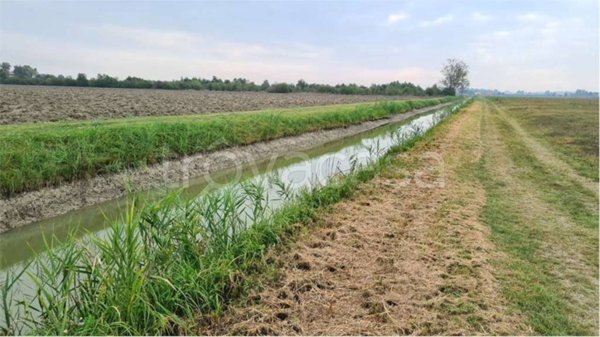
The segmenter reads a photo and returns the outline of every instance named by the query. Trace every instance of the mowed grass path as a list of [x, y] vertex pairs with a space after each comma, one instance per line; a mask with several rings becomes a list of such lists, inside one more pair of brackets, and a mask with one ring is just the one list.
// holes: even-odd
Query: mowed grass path
[[244, 145], [319, 130], [336, 128], [387, 117], [414, 109], [437, 105], [455, 98], [446, 98], [367, 103], [333, 106], [260, 111], [253, 112], [190, 116], [152, 117], [98, 121], [31, 124], [0, 126], [0, 195], [7, 197], [26, 191], [48, 186], [54, 186], [64, 182], [100, 175], [120, 172], [130, 168], [139, 168], [162, 161], [238, 145]]
[[597, 183], [599, 168], [598, 154], [599, 142], [598, 134], [599, 118], [599, 101], [594, 99], [502, 99], [500, 103], [502, 110], [517, 122], [528, 134], [547, 147], [562, 160], [566, 161], [577, 173]]
[[[586, 167], [598, 164], [598, 159], [593, 157], [593, 147], [597, 155], [598, 119], [588, 112], [594, 104], [586, 101], [558, 100], [502, 99], [482, 101], [480, 111], [483, 154], [478, 164], [472, 166], [471, 174], [479, 178], [486, 190], [486, 203], [480, 219], [492, 229], [492, 240], [504, 255], [494, 262], [506, 300], [528, 317], [527, 321], [536, 333], [546, 335], [593, 335], [598, 333], [598, 194], [581, 183], [582, 178], [594, 178]], [[561, 157], [581, 176], [577, 178], [555, 168]], [[532, 146], [529, 131], [540, 142]], [[570, 104], [583, 109], [569, 109]]]

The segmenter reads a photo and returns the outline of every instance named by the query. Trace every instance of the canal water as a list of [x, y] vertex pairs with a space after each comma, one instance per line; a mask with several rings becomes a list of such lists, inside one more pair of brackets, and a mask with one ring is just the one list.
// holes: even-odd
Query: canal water
[[[400, 123], [387, 125], [367, 132], [332, 142], [311, 150], [299, 152], [290, 152], [283, 156], [238, 168], [190, 179], [180, 186], [170, 186], [169, 189], [182, 189], [182, 196], [191, 199], [224, 188], [230, 188], [241, 182], [250, 182], [259, 183], [264, 186], [270, 210], [275, 210], [282, 201], [280, 188], [273, 183], [274, 179], [285, 184], [292, 191], [297, 191], [303, 188], [324, 185], [335, 175], [348, 172], [353, 166], [362, 165], [377, 159], [402, 140], [415, 134], [424, 132], [436, 124], [451, 110], [456, 109], [456, 105], [429, 112]], [[101, 204], [83, 208], [60, 216], [48, 219], [4, 233], [0, 235], [0, 278], [8, 267], [17, 267], [38, 253], [42, 253], [53, 239], [62, 240], [76, 227], [76, 236], [100, 235], [124, 214], [126, 197]], [[165, 193], [165, 191], [153, 191], [146, 194], [148, 199]]]

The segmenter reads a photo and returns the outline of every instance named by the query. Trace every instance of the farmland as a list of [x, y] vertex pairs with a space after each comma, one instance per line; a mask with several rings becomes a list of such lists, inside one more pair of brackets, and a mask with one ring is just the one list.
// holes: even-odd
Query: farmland
[[599, 336], [600, 330], [600, 110], [598, 47], [598, 1], [248, 1], [0, 1], [0, 336]]
[[525, 129], [527, 133], [546, 146], [562, 160], [568, 163], [577, 174], [598, 183], [598, 132], [597, 127], [599, 123], [598, 108], [598, 101], [590, 99], [579, 99], [561, 100], [543, 99], [519, 100], [503, 100], [502, 107], [509, 116], [517, 121], [521, 127]]
[[[431, 130], [402, 139], [375, 160], [334, 176], [324, 185], [301, 190], [295, 195], [284, 182], [272, 179], [285, 203], [272, 213], [268, 206], [271, 198], [259, 181], [242, 183], [240, 190], [229, 189], [189, 202], [176, 193], [146, 205], [133, 198], [123, 219], [113, 224], [106, 237], [89, 239], [100, 251], [91, 253], [88, 241], [69, 238], [61, 249], [47, 253], [49, 262], [30, 276], [46, 289], [32, 299], [45, 308], [43, 325], [14, 319], [6, 331], [27, 325], [37, 333], [108, 334], [305, 334], [309, 335], [408, 334], [499, 334], [590, 335], [598, 331], [598, 198], [597, 173], [598, 102], [589, 100], [509, 99], [480, 98], [452, 114]], [[438, 102], [379, 103], [356, 106], [295, 109], [278, 114], [294, 126], [317, 117], [320, 125], [342, 126], [349, 122], [379, 117]], [[265, 117], [271, 122], [273, 111], [206, 117], [177, 117], [186, 123], [233, 118], [242, 122], [241, 131]], [[9, 126], [16, 133], [56, 131], [53, 124]], [[108, 125], [146, 125], [148, 120], [173, 122], [171, 117], [104, 122]], [[56, 123], [68, 133], [92, 122]], [[277, 125], [286, 136], [289, 125], [283, 118]], [[10, 273], [5, 284], [19, 275]]]
[[[80, 240], [70, 237], [62, 247], [47, 251], [37, 263], [54, 265], [35, 269], [26, 276], [49, 286], [32, 299], [42, 307], [47, 320], [37, 323], [32, 320], [12, 317], [11, 305], [4, 307], [9, 324], [4, 331], [20, 331], [24, 326], [40, 333], [51, 333], [55, 331], [70, 331], [74, 333], [107, 333], [190, 332], [190, 319], [197, 313], [219, 313], [227, 302], [244, 293], [248, 284], [242, 279], [264, 269], [262, 258], [265, 247], [277, 244], [298, 224], [308, 221], [319, 208], [341, 199], [353, 191], [353, 186], [372, 177], [380, 166], [377, 162], [364, 162], [365, 166], [356, 167], [352, 156], [347, 158], [350, 171], [337, 177], [337, 168], [332, 167], [330, 183], [292, 191], [287, 183], [278, 184], [271, 175], [277, 172], [267, 172], [269, 179], [242, 182], [238, 189], [225, 189], [187, 201], [176, 194], [146, 206], [133, 199], [123, 220], [119, 220], [103, 235]], [[423, 128], [457, 110], [457, 108], [440, 111], [436, 120], [431, 114], [417, 118], [421, 126], [416, 129], [400, 126], [404, 136], [381, 135], [397, 150], [410, 146]], [[440, 103], [435, 101], [388, 103], [341, 112], [348, 118], [371, 113], [383, 113]], [[102, 270], [85, 264], [91, 261], [86, 250], [91, 246], [98, 248], [97, 254], [102, 263]], [[361, 141], [351, 149], [371, 156], [381, 152], [375, 149], [367, 150]], [[71, 305], [76, 298], [87, 298], [91, 295], [96, 299], [80, 306], [83, 312]], [[292, 193], [292, 198], [285, 197], [283, 207], [272, 209], [271, 201]], [[102, 295], [97, 293], [99, 284], [119, 284]], [[3, 288], [3, 304], [12, 303], [10, 289]], [[71, 275], [64, 278], [55, 278], [58, 270], [68, 270]], [[17, 274], [8, 274], [5, 285], [16, 284], [9, 280], [20, 278]], [[273, 181], [278, 190], [269, 190], [261, 184]], [[132, 299], [129, 305], [115, 304], [125, 297]], [[331, 116], [318, 114], [322, 123], [327, 123]], [[241, 283], [230, 283], [235, 274], [239, 275]], [[85, 270], [93, 270], [88, 284]], [[172, 331], [168, 326], [171, 319], [176, 321]], [[303, 114], [294, 110], [294, 115], [303, 118]], [[55, 305], [57, 298], [62, 298], [60, 306]], [[80, 326], [71, 323], [83, 319]], [[380, 144], [379, 137], [372, 145]], [[305, 114], [314, 117], [314, 112]], [[277, 193], [266, 194], [267, 190]]]
[[34, 86], [0, 85], [0, 124], [10, 124], [14, 123], [101, 119], [141, 116], [166, 116], [202, 114], [220, 112], [228, 112], [311, 106], [316, 106], [405, 99], [410, 98], [405, 96], [351, 95], [320, 94], [316, 93], [295, 93], [281, 94], [261, 92], [232, 92], [210, 91], [177, 91], [142, 89], [122, 89]]

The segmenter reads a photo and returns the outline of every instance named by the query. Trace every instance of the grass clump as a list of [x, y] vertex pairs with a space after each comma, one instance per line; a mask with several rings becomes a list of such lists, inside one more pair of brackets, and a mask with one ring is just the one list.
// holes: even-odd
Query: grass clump
[[103, 174], [115, 173], [189, 155], [217, 150], [238, 145], [244, 145], [319, 130], [336, 128], [382, 118], [414, 109], [436, 105], [454, 99], [448, 98], [412, 100], [301, 109], [289, 109], [278, 111], [263, 111], [238, 114], [229, 114], [165, 117], [66, 123], [47, 123], [39, 125], [13, 125], [0, 127], [0, 194], [6, 198], [21, 192]]

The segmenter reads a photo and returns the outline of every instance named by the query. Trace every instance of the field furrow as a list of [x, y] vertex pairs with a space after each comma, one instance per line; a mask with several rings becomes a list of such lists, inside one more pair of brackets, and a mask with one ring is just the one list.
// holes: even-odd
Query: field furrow
[[0, 85], [0, 124], [31, 123], [72, 120], [91, 120], [146, 116], [167, 116], [200, 114], [314, 106], [408, 99], [411, 97], [371, 95], [345, 95], [310, 93], [292, 93], [282, 94], [262, 92], [230, 92], [218, 91], [131, 89], [34, 86]]

